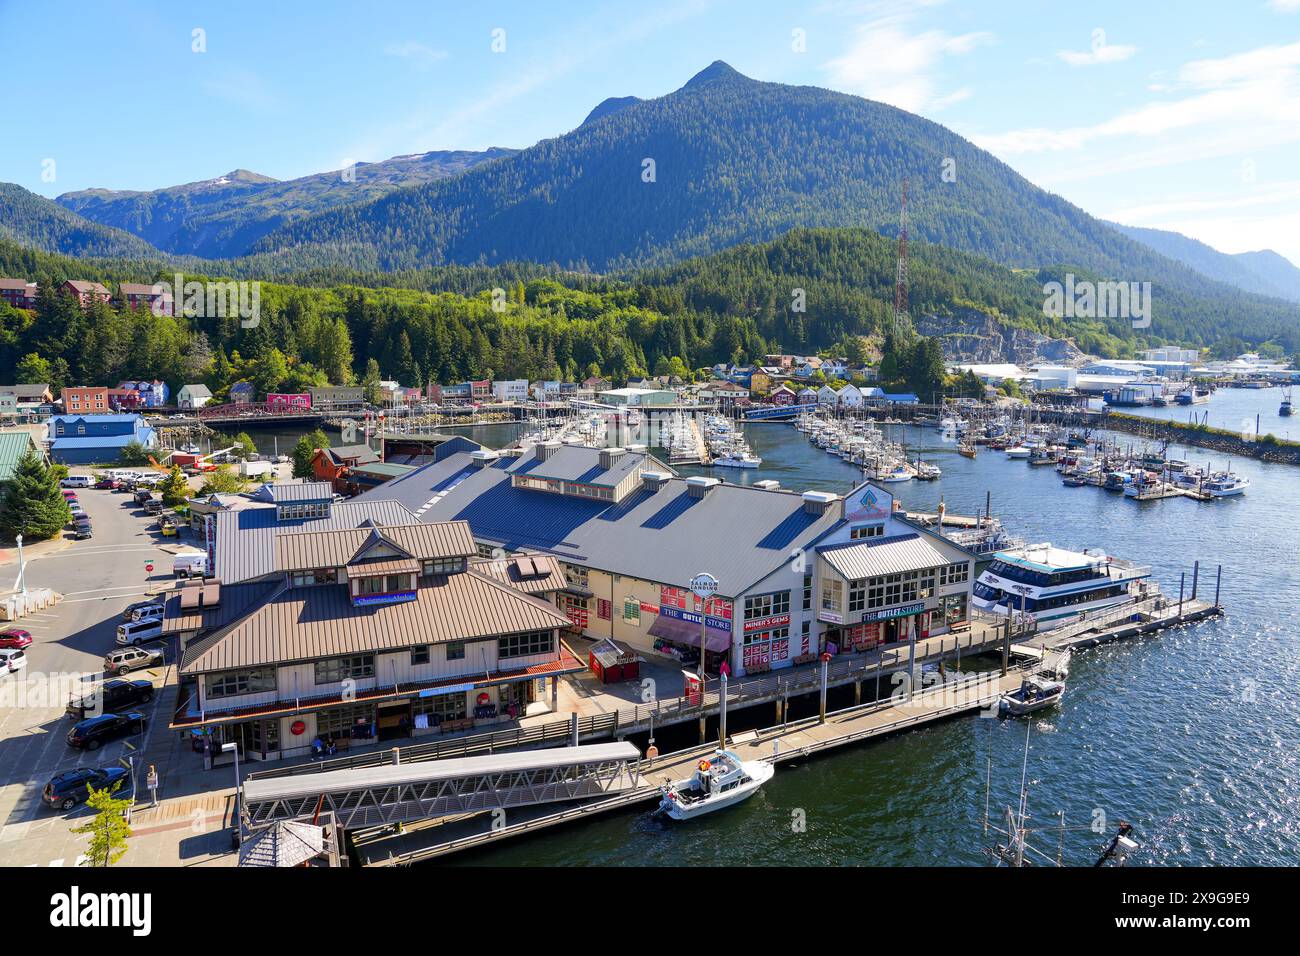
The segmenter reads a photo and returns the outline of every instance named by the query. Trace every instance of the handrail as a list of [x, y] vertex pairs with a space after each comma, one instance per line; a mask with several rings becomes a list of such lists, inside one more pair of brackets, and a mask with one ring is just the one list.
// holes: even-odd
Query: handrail
[[[399, 749], [402, 764], [453, 756], [462, 756], [570, 739], [573, 724], [567, 719], [442, 741], [412, 744]], [[653, 720], [657, 723], [666, 718], [678, 720], [712, 713], [720, 707], [719, 681], [707, 682], [698, 703], [692, 703], [686, 694], [578, 719], [578, 737], [582, 738], [614, 732], [637, 732]], [[786, 676], [779, 674], [763, 679], [729, 683], [727, 695], [728, 707], [776, 695], [790, 696], [806, 693], [820, 687], [820, 668], [814, 667]], [[247, 777], [261, 779], [301, 775], [332, 770], [381, 766], [391, 763], [394, 748], [292, 766], [253, 771]], [[906, 645], [901, 644], [884, 651], [875, 663], [847, 657], [828, 664], [828, 683], [860, 672], [864, 678], [893, 672], [907, 665]], [[976, 640], [973, 631], [953, 635], [953, 649], [965, 650], [998, 642], [1001, 638]], [[916, 657], [917, 664], [945, 653], [946, 640], [935, 654]]]

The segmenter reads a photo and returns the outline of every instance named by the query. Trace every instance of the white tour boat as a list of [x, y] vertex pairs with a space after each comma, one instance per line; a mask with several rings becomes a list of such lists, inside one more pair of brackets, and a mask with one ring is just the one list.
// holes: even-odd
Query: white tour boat
[[717, 467], [748, 468], [758, 468], [762, 463], [762, 458], [747, 452], [730, 451], [714, 459], [712, 464]]
[[999, 615], [1022, 614], [1035, 620], [1039, 630], [1046, 630], [1076, 619], [1078, 615], [1116, 606], [1131, 600], [1130, 588], [1150, 575], [1150, 568], [1090, 550], [1079, 552], [1054, 547], [1049, 544], [1033, 544], [995, 552], [990, 564], [973, 585], [972, 604], [981, 610]]
[[739, 803], [753, 794], [774, 775], [774, 766], [765, 760], [743, 761], [731, 750], [717, 750], [712, 757], [700, 761], [695, 772], [690, 778], [661, 787], [662, 798], [658, 811], [676, 820], [687, 820]]

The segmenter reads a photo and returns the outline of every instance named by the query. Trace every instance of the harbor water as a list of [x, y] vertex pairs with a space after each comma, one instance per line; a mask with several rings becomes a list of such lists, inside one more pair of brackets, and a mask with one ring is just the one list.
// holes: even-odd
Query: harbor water
[[[1045, 829], [1030, 842], [1054, 858], [1060, 850], [1066, 863], [1089, 865], [1120, 819], [1133, 824], [1140, 847], [1133, 864], [1194, 865], [1300, 865], [1300, 645], [1293, 620], [1300, 601], [1300, 469], [1236, 458], [1230, 464], [1253, 483], [1245, 496], [1203, 503], [1184, 498], [1139, 503], [1093, 487], [1065, 488], [1054, 468], [1035, 468], [985, 449], [966, 460], [936, 431], [885, 425], [891, 437], [944, 470], [938, 482], [890, 484], [909, 510], [933, 511], [942, 499], [951, 513], [974, 514], [991, 492], [993, 512], [1016, 537], [1076, 548], [1093, 547], [1150, 565], [1167, 594], [1177, 595], [1180, 575], [1201, 561], [1200, 598], [1213, 598], [1216, 566], [1222, 563], [1224, 618], [1079, 653], [1063, 704], [1034, 720], [1028, 762], [1030, 824]], [[1018, 797], [1026, 723], [970, 716], [783, 767], [762, 791], [737, 808], [684, 825], [652, 818], [647, 810], [616, 813], [451, 859], [456, 865], [970, 865], [984, 863], [985, 774], [991, 765], [993, 813]], [[816, 448], [788, 424], [757, 424], [745, 430], [761, 469], [716, 471], [728, 481], [778, 480], [785, 489], [845, 492], [860, 479], [858, 470]], [[1230, 399], [1222, 415], [1277, 423], [1278, 390], [1218, 393], [1202, 412]], [[490, 426], [466, 432], [490, 445], [508, 442], [519, 426]], [[1169, 456], [1204, 465], [1206, 451], [1173, 447]], [[1230, 465], [1223, 457], [1208, 456], [1216, 468]], [[1061, 810], [1068, 830], [1054, 831]]]

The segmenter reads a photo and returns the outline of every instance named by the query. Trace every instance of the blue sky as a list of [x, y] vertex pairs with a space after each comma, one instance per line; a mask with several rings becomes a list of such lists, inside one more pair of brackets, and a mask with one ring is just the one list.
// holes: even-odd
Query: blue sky
[[[526, 146], [574, 127], [607, 95], [662, 96], [717, 58], [760, 80], [824, 86], [893, 103], [939, 121], [994, 152], [1029, 179], [1102, 216], [1133, 224], [1176, 229], [1231, 253], [1269, 246], [1300, 263], [1300, 0], [1045, 3], [1028, 0], [737, 0], [655, 0], [651, 3], [207, 2], [22, 3], [0, 0], [0, 35], [7, 37], [0, 107], [27, 122], [0, 152], [0, 178], [50, 196], [92, 186], [147, 189], [213, 177], [241, 166], [282, 179], [428, 149]], [[496, 29], [504, 30], [505, 51], [491, 49]], [[41, 179], [47, 158], [54, 160], [54, 182]], [[207, 49], [194, 52], [196, 28]]]

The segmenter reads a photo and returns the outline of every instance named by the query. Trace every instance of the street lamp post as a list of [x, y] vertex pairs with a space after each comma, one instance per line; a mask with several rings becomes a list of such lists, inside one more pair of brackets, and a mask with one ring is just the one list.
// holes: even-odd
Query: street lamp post
[[20, 592], [25, 595], [27, 591], [25, 579], [25, 561], [23, 553], [23, 538], [22, 534], [18, 534], [15, 538], [18, 552], [19, 574]]
[[235, 780], [235, 810], [234, 819], [235, 833], [237, 842], [242, 843], [242, 804], [240, 798], [240, 776], [238, 746], [237, 742], [228, 742], [221, 745], [221, 752], [232, 752], [234, 756]]

